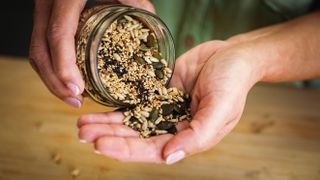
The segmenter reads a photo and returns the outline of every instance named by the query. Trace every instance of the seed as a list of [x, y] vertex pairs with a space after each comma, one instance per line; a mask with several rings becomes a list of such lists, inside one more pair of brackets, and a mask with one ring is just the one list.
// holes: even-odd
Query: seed
[[150, 115], [150, 113], [146, 111], [140, 111], [140, 114], [146, 118], [148, 118]]
[[144, 107], [144, 110], [148, 112], [151, 112], [152, 110], [152, 108], [148, 107]]
[[139, 55], [134, 54], [133, 57], [135, 61], [142, 65], [146, 63], [143, 58], [138, 56]]
[[154, 75], [156, 74], [152, 71], [148, 71], [148, 75], [152, 77], [156, 76]]
[[149, 58], [151, 62], [158, 62], [160, 61], [156, 58], [151, 56], [150, 58]]
[[125, 96], [121, 95], [123, 94], [117, 93], [118, 99], [120, 100], [124, 100], [125, 98]]
[[164, 63], [164, 66], [168, 66], [168, 64], [166, 60], [164, 59], [160, 59], [160, 61], [163, 65]]
[[179, 117], [179, 120], [183, 120], [187, 118], [187, 115], [183, 115]]
[[133, 20], [130, 16], [124, 15], [124, 18], [129, 21], [133, 21]]
[[163, 119], [164, 118], [160, 117], [155, 121], [155, 124], [159, 124]]
[[174, 125], [168, 129], [166, 129], [167, 132], [171, 134], [176, 134], [177, 132], [176, 126]]
[[139, 31], [144, 32], [149, 32], [151, 30], [147, 29], [144, 29], [144, 28]]
[[168, 122], [160, 122], [156, 127], [158, 128], [156, 129], [163, 130], [167, 130], [171, 128], [173, 125], [174, 127], [174, 123]]
[[149, 34], [147, 38], [147, 43], [145, 44], [149, 47], [155, 47], [157, 42], [156, 41], [154, 36], [150, 34]]
[[121, 61], [121, 57], [116, 53], [114, 53], [113, 56], [115, 59], [115, 60], [120, 61]]
[[178, 96], [177, 95], [177, 99], [181, 102], [184, 102], [184, 99], [182, 97]]
[[156, 126], [152, 123], [154, 122], [148, 121], [148, 127], [150, 128], [154, 128]]
[[135, 122], [139, 122], [139, 121], [136, 117], [132, 116], [129, 121], [133, 123]]
[[171, 74], [172, 72], [173, 71], [169, 68], [165, 68], [166, 72]]
[[145, 43], [147, 40], [148, 33], [144, 33], [140, 35], [137, 37], [137, 38], [144, 41]]
[[156, 75], [159, 79], [163, 79], [164, 76], [162, 71], [157, 69], [156, 71], [155, 69], [155, 73]]
[[60, 164], [62, 159], [61, 157], [61, 154], [59, 153], [54, 153], [52, 156], [52, 160], [55, 162], [53, 163]]
[[127, 22], [127, 21], [125, 17], [121, 17], [120, 20], [119, 18], [117, 22], [123, 24]]
[[151, 64], [153, 65], [152, 66], [156, 69], [161, 69], [165, 67], [164, 64], [163, 64], [159, 62], [155, 62]]
[[72, 169], [70, 173], [73, 178], [75, 178], [79, 176], [80, 172], [80, 170], [76, 168], [75, 168], [73, 169]]
[[159, 60], [163, 59], [162, 58], [160, 54], [158, 53], [156, 53], [152, 56], [158, 59]]
[[142, 51], [148, 51], [150, 49], [143, 43], [141, 44], [139, 49]]
[[164, 86], [162, 89], [161, 87], [162, 93], [163, 95], [167, 95], [167, 93], [168, 93], [166, 88]]
[[[126, 30], [131, 31], [133, 31], [131, 30], [136, 29], [139, 25], [140, 24], [135, 24], [133, 25], [127, 28], [129, 29]], [[134, 33], [132, 36], [134, 37]], [[134, 32], [132, 32], [132, 33], [133, 33]]]
[[163, 104], [161, 107], [162, 111], [162, 115], [166, 116], [172, 113], [174, 109], [174, 105], [172, 104]]
[[176, 113], [181, 113], [182, 111], [181, 105], [180, 107], [179, 105], [175, 103], [174, 106], [174, 111], [178, 112]]
[[147, 130], [148, 126], [148, 121], [144, 121], [142, 125], [142, 129], [144, 130]]
[[126, 111], [123, 113], [125, 116], [129, 116], [130, 115], [130, 111]]
[[149, 120], [153, 122], [154, 122], [158, 119], [159, 115], [159, 113], [157, 109], [153, 108], [151, 112], [150, 113]]
[[144, 57], [146, 58], [144, 59], [148, 64], [152, 64], [152, 63], [148, 57]]
[[123, 121], [124, 122], [126, 122], [130, 120], [131, 118], [131, 116], [128, 116], [124, 118]]
[[158, 94], [162, 96], [163, 95], [162, 88], [160, 88], [158, 90], [156, 90], [160, 93]]
[[165, 130], [155, 130], [156, 134], [159, 135], [169, 133]]

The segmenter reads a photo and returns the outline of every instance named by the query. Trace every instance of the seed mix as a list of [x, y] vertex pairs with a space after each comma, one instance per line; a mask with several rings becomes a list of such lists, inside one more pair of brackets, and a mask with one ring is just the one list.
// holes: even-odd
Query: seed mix
[[191, 99], [188, 94], [176, 88], [166, 88], [166, 84], [170, 79], [173, 71], [169, 68], [167, 60], [162, 57], [157, 39], [154, 32], [135, 17], [126, 15], [112, 22], [105, 32], [99, 45], [97, 58], [98, 70], [99, 75], [102, 82], [110, 96], [119, 101], [128, 105], [124, 112], [125, 117], [123, 121], [124, 124], [140, 132], [141, 137], [147, 137], [169, 133], [174, 134], [177, 132], [176, 125], [178, 122], [191, 119], [190, 108], [190, 103]]

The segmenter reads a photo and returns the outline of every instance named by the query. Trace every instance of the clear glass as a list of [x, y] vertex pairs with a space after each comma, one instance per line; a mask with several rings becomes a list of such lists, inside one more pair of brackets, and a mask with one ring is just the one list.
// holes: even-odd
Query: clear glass
[[[164, 59], [168, 61], [168, 66], [173, 72], [175, 63], [175, 52], [173, 40], [168, 28], [161, 19], [150, 12], [124, 5], [106, 5], [104, 6], [99, 6], [84, 12], [80, 20], [76, 39], [77, 63], [85, 81], [85, 88], [86, 92], [91, 98], [97, 102], [107, 106], [122, 108], [130, 106], [130, 105], [113, 98], [104, 86], [98, 73], [97, 60], [98, 49], [102, 36], [111, 23], [125, 15], [132, 16], [145, 25], [152, 31], [153, 31], [158, 41], [159, 47], [159, 51]], [[171, 78], [169, 78], [166, 84], [168, 84]]]

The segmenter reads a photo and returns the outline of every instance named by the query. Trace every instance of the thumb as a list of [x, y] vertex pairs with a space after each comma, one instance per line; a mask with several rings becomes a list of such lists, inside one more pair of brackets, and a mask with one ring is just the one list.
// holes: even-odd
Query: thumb
[[192, 155], [196, 153], [202, 152], [207, 150], [218, 143], [224, 136], [230, 132], [232, 128], [236, 125], [239, 115], [239, 114], [233, 117], [228, 114], [230, 111], [230, 104], [226, 103], [221, 104], [220, 103], [218, 107], [212, 104], [205, 102], [200, 102], [199, 107], [196, 112], [188, 128], [180, 132], [175, 136], [171, 139], [165, 147], [163, 153], [164, 158], [167, 164], [172, 164], [188, 156]]

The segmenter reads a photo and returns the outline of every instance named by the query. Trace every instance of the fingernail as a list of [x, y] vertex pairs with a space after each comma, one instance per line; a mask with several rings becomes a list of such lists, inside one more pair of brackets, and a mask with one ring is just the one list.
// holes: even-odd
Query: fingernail
[[80, 139], [79, 142], [82, 143], [88, 143], [86, 140], [82, 139]]
[[70, 91], [71, 91], [74, 96], [76, 96], [80, 94], [80, 89], [79, 89], [77, 85], [76, 87], [76, 85], [72, 83], [69, 83], [65, 86], [67, 86]]
[[69, 97], [65, 99], [64, 102], [76, 108], [80, 108], [81, 107], [81, 103], [78, 99], [70, 97]]
[[97, 150], [93, 151], [97, 154], [100, 154], [98, 155], [103, 154], [99, 151]]
[[169, 155], [166, 159], [166, 164], [169, 164], [167, 165], [173, 164], [181, 160], [185, 157], [185, 152], [181, 150], [177, 151]]

